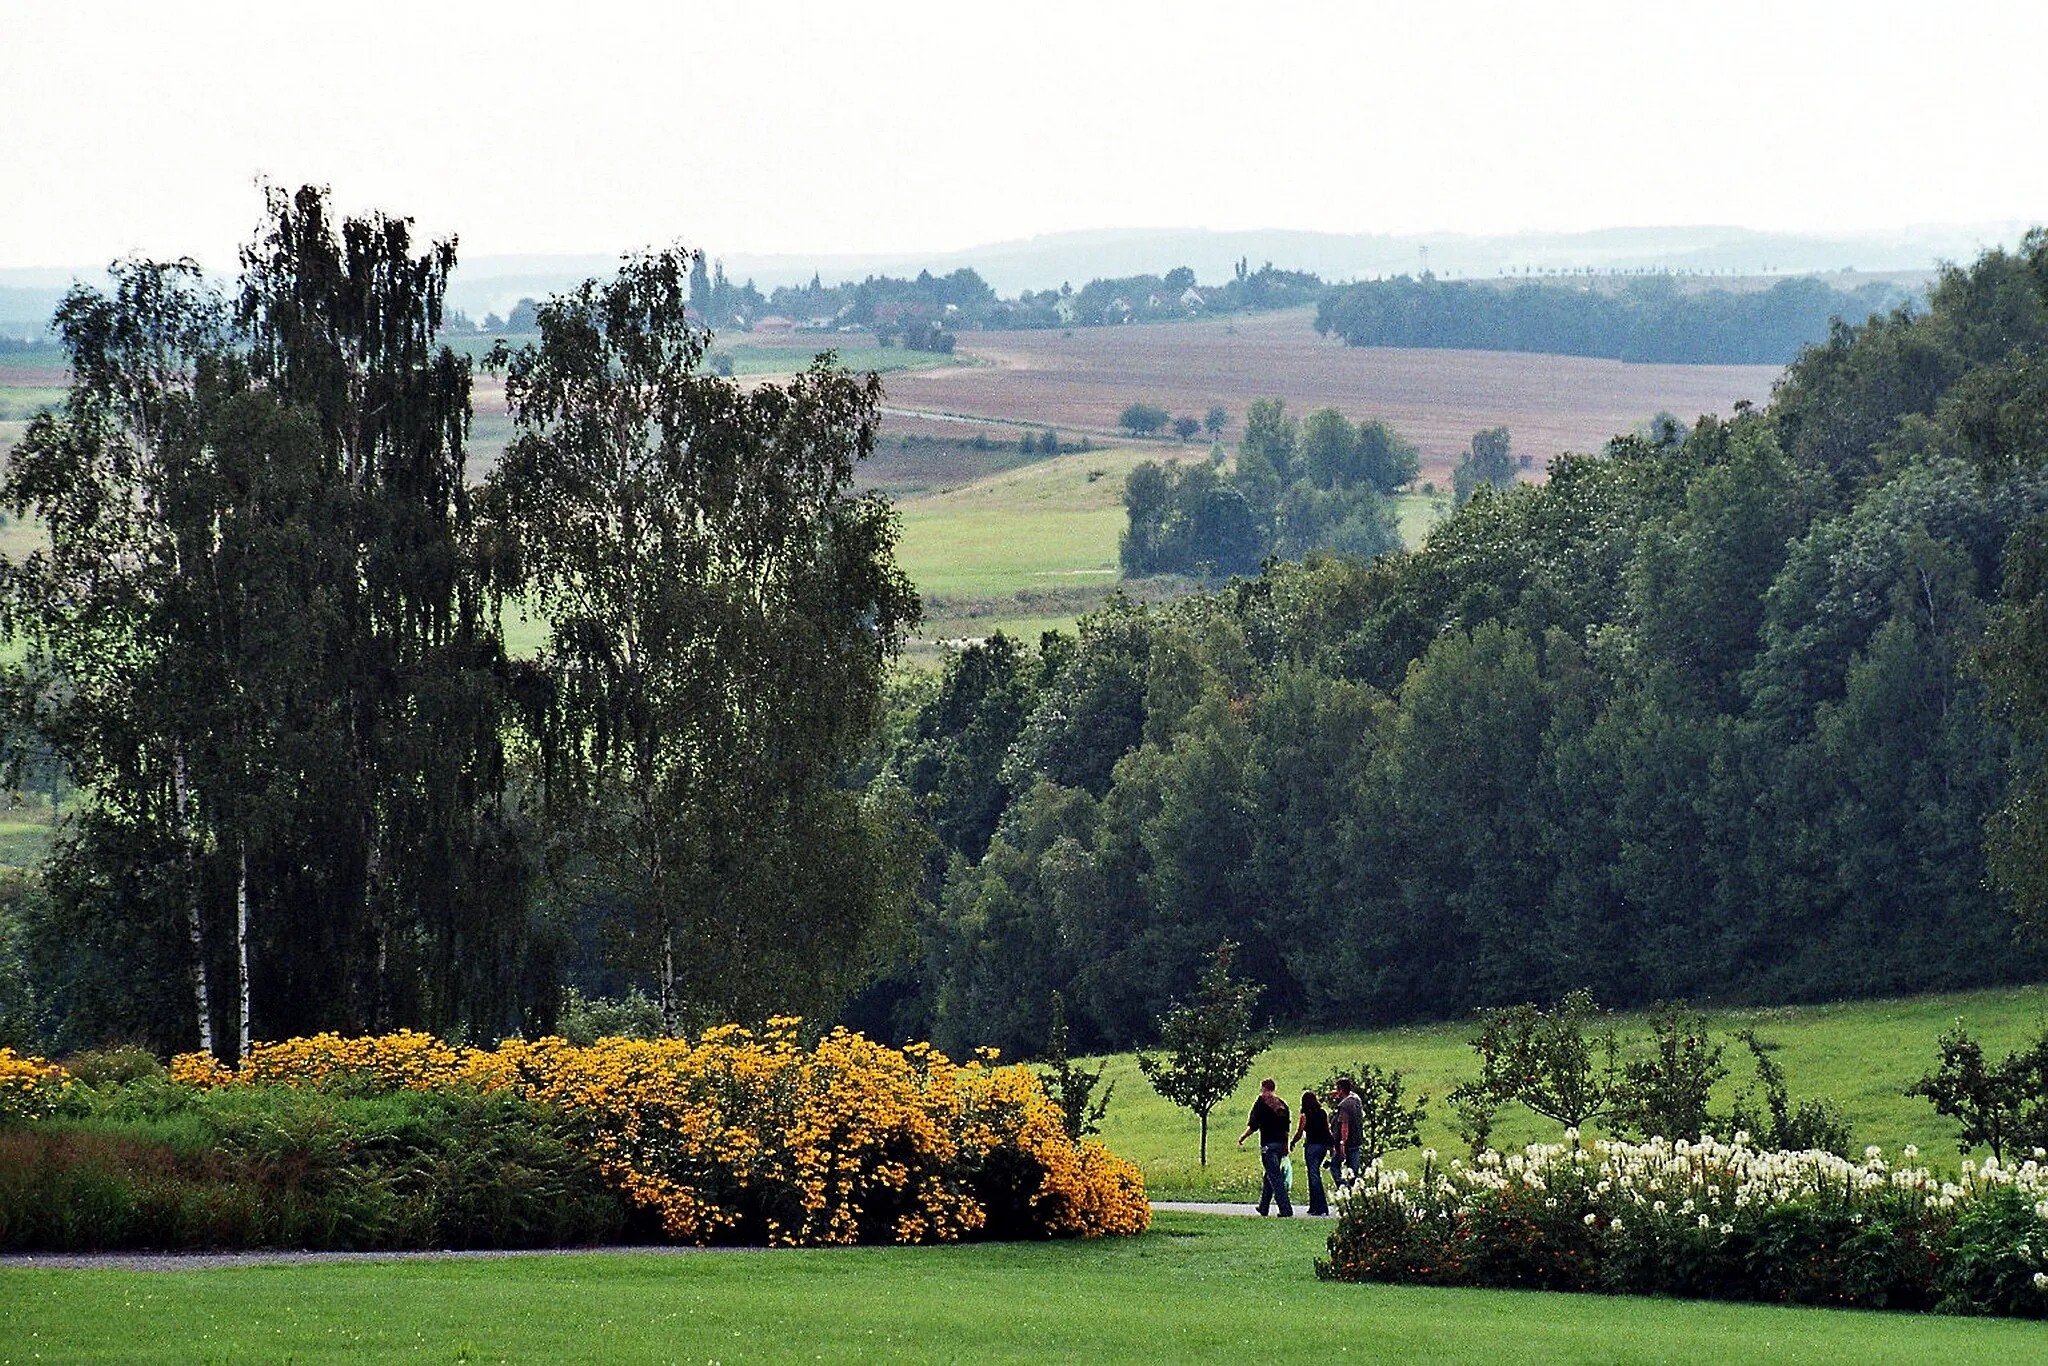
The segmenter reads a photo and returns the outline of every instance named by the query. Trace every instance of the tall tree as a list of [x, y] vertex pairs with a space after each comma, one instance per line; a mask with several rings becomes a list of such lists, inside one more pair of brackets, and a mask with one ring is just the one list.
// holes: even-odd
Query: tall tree
[[[107, 1021], [171, 1046], [212, 1045], [223, 1013], [238, 1037], [409, 1024], [505, 1032], [553, 997], [531, 987], [535, 947], [499, 801], [502, 651], [471, 548], [462, 448], [468, 420], [469, 365], [435, 342], [452, 244], [413, 256], [407, 224], [381, 216], [332, 223], [322, 192], [271, 193], [267, 229], [250, 250], [234, 320], [188, 265], [117, 266], [113, 295], [76, 290], [63, 310], [75, 379], [65, 407], [37, 424], [5, 496], [50, 529], [51, 550], [5, 567], [9, 628], [30, 647], [13, 689], [35, 727], [80, 777], [85, 809], [53, 872], [53, 902], [127, 926], [85, 956], [141, 959], [98, 979], [149, 973], [181, 958], [193, 969], [191, 1029], [158, 1016]], [[175, 944], [162, 932], [172, 905], [184, 931]], [[209, 985], [215, 972], [231, 972], [231, 993]]]
[[[337, 505], [308, 529], [310, 554], [326, 567], [316, 586], [318, 656], [306, 659], [316, 719], [305, 727], [298, 798], [278, 833], [275, 895], [325, 907], [320, 925], [299, 927], [326, 955], [288, 954], [274, 987], [311, 1007], [289, 1024], [345, 1023], [376, 1027], [407, 1021], [513, 1028], [546, 1003], [525, 987], [545, 953], [518, 891], [503, 795], [502, 639], [475, 550], [465, 455], [471, 380], [469, 360], [436, 343], [456, 244], [442, 241], [415, 255], [409, 221], [378, 214], [336, 222], [321, 190], [271, 191], [267, 232], [247, 251], [237, 317], [248, 338], [251, 376], [279, 402], [304, 413], [320, 434], [319, 476]], [[308, 849], [325, 863], [305, 877]]]
[[[189, 982], [183, 1041], [213, 1049], [216, 1003], [197, 864], [206, 834], [193, 791], [206, 735], [205, 710], [217, 694], [207, 656], [188, 625], [204, 572], [187, 560], [169, 521], [204, 443], [201, 387], [226, 349], [226, 311], [192, 263], [116, 263], [111, 296], [76, 288], [57, 310], [57, 330], [72, 359], [73, 381], [61, 408], [36, 416], [9, 463], [1, 496], [15, 517], [32, 517], [49, 529], [49, 548], [0, 565], [7, 634], [25, 644], [24, 659], [7, 672], [9, 703], [26, 730], [45, 742], [89, 796], [96, 818], [76, 828], [68, 849], [102, 865], [123, 854], [152, 866], [169, 895], [158, 899], [137, 949], [142, 956], [167, 956]], [[158, 1033], [168, 1021], [132, 1019], [120, 1022]], [[141, 971], [136, 961], [114, 969], [114, 977]]]
[[555, 817], [575, 833], [583, 873], [632, 910], [630, 948], [655, 979], [665, 1025], [674, 1030], [685, 1012], [730, 1016], [829, 1006], [852, 984], [863, 942], [914, 879], [880, 814], [839, 783], [875, 720], [886, 666], [920, 613], [915, 593], [894, 562], [895, 514], [881, 497], [852, 493], [853, 468], [875, 442], [880, 383], [820, 362], [789, 384], [746, 388], [701, 368], [710, 336], [685, 313], [693, 254], [674, 250], [629, 259], [609, 283], [590, 282], [540, 306], [538, 344], [497, 352], [516, 432], [487, 488], [503, 588], [523, 595], [550, 627], [538, 668], [547, 687], [531, 711], [533, 751]]

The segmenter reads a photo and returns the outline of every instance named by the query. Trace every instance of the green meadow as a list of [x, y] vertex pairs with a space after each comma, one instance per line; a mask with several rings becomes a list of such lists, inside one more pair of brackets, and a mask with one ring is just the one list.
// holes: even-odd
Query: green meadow
[[[1047, 629], [1071, 630], [1077, 617], [1098, 606], [1108, 592], [1122, 585], [1117, 549], [1127, 522], [1122, 502], [1124, 481], [1132, 467], [1147, 460], [1207, 458], [1205, 453], [1178, 447], [1119, 447], [1044, 458], [958, 484], [898, 498], [903, 530], [897, 558], [925, 598], [927, 622], [921, 634], [926, 656], [934, 642], [985, 636], [998, 629], [1029, 641]], [[1414, 546], [1448, 509], [1448, 498], [1416, 492], [1397, 496], [1395, 509], [1405, 541]], [[1142, 597], [1185, 591], [1187, 584], [1158, 584], [1136, 589]]]
[[2040, 1324], [1596, 1296], [1319, 1283], [1311, 1273], [1327, 1223], [1167, 1214], [1144, 1237], [1096, 1242], [806, 1251], [538, 1256], [496, 1260], [303, 1265], [191, 1271], [0, 1270], [0, 1362], [495, 1362], [1075, 1361], [1720, 1362], [1898, 1363], [2028, 1359], [2041, 1351]]
[[[1705, 1012], [1716, 1036], [1745, 1027], [1782, 1046], [1772, 1057], [1785, 1068], [1792, 1098], [1826, 1097], [1838, 1103], [1851, 1123], [1854, 1145], [1877, 1144], [1894, 1156], [1908, 1142], [1921, 1148], [1921, 1161], [1953, 1169], [1960, 1160], [1951, 1123], [1902, 1089], [1935, 1066], [1937, 1036], [1960, 1018], [1996, 1057], [2040, 1032], [2048, 1021], [2048, 985], [1887, 1000]], [[1116, 1084], [1102, 1137], [1109, 1147], [1140, 1164], [1154, 1199], [1251, 1200], [1258, 1194], [1259, 1166], [1256, 1153], [1234, 1147], [1261, 1077], [1271, 1075], [1296, 1109], [1300, 1094], [1332, 1073], [1364, 1061], [1405, 1072], [1407, 1087], [1431, 1098], [1423, 1143], [1448, 1155], [1465, 1151], [1443, 1098], [1452, 1085], [1477, 1073], [1467, 1021], [1282, 1038], [1256, 1062], [1244, 1085], [1211, 1117], [1208, 1165], [1198, 1163], [1199, 1121], [1154, 1094], [1129, 1054], [1108, 1058], [1104, 1081]], [[1557, 1127], [1519, 1110], [1503, 1111], [1494, 1139], [1496, 1147], [1558, 1139]], [[1716, 1091], [1716, 1109], [1725, 1110], [1753, 1074], [1747, 1049], [1733, 1042], [1723, 1057], [1732, 1074]], [[1613, 1020], [1625, 1040], [1649, 1034], [1641, 1014], [1620, 1014]], [[1420, 1148], [1392, 1155], [1396, 1164], [1414, 1165]]]

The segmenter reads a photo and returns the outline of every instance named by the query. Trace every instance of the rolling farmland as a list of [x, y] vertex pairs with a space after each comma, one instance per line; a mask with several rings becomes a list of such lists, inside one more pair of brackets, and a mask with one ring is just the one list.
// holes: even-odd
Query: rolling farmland
[[[1207, 442], [1132, 441], [1115, 427], [1123, 406], [1141, 400], [1198, 418], [1216, 404], [1231, 414], [1224, 439], [1235, 439], [1248, 403], [1259, 397], [1282, 396], [1297, 415], [1329, 404], [1356, 418], [1381, 417], [1422, 448], [1424, 480], [1444, 485], [1473, 431], [1505, 424], [1537, 473], [1561, 450], [1591, 450], [1663, 409], [1687, 418], [1766, 399], [1779, 371], [1773, 367], [1648, 365], [1539, 354], [1352, 348], [1316, 335], [1305, 309], [1231, 319], [1054, 331], [961, 334], [957, 357], [873, 346], [870, 338], [809, 335], [722, 337], [715, 344], [743, 378], [789, 374], [835, 343], [843, 364], [882, 372], [886, 392], [883, 441], [861, 481], [898, 499], [904, 518], [903, 562], [928, 600], [919, 653], [929, 656], [937, 642], [1005, 629], [1025, 636], [1070, 623], [1116, 585], [1123, 477], [1138, 460], [1201, 458]], [[18, 438], [30, 411], [60, 397], [69, 374], [46, 353], [0, 368], [0, 448]], [[475, 381], [471, 468], [479, 475], [494, 462], [510, 432], [501, 379], [480, 373]], [[1041, 426], [1101, 444], [1101, 450], [1053, 457], [1022, 455], [1016, 436]], [[1418, 494], [1401, 499], [1402, 530], [1413, 545], [1442, 510]], [[1142, 595], [1171, 592], [1185, 584], [1130, 585]], [[511, 632], [525, 646], [534, 627], [524, 622]]]
[[959, 416], [1058, 428], [1062, 433], [1113, 434], [1122, 407], [1140, 400], [1199, 418], [1214, 403], [1232, 415], [1224, 438], [1233, 439], [1250, 400], [1281, 396], [1297, 414], [1333, 405], [1354, 419], [1378, 416], [1420, 446], [1424, 479], [1442, 483], [1474, 431], [1502, 424], [1511, 428], [1516, 452], [1532, 455], [1537, 469], [1559, 452], [1597, 450], [1606, 439], [1666, 410], [1688, 420], [1701, 413], [1729, 414], [1737, 401], [1765, 402], [1780, 371], [1772, 366], [1645, 365], [1544, 354], [1353, 348], [1315, 334], [1309, 312], [1303, 310], [1208, 321], [1053, 331], [963, 334], [961, 353], [984, 363], [899, 373], [885, 378], [890, 414], [884, 430], [961, 435]]

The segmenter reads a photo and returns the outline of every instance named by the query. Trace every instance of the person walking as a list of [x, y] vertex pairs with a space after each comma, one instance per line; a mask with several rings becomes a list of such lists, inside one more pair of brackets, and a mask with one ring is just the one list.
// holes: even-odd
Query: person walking
[[1269, 1205], [1277, 1198], [1280, 1217], [1292, 1217], [1293, 1211], [1281, 1164], [1290, 1149], [1289, 1106], [1277, 1095], [1275, 1080], [1267, 1078], [1261, 1081], [1260, 1095], [1253, 1103], [1246, 1128], [1238, 1137], [1238, 1146], [1242, 1148], [1246, 1138], [1256, 1132], [1259, 1136], [1263, 1178], [1257, 1212], [1263, 1217], [1269, 1213]]
[[1332, 1158], [1332, 1166], [1340, 1185], [1346, 1180], [1346, 1167], [1352, 1180], [1361, 1173], [1360, 1148], [1363, 1137], [1362, 1101], [1348, 1076], [1339, 1076], [1335, 1084], [1337, 1100], [1333, 1125], [1334, 1148]]
[[1302, 1094], [1300, 1113], [1290, 1151], [1297, 1143], [1303, 1148], [1308, 1175], [1309, 1205], [1307, 1213], [1312, 1217], [1326, 1216], [1329, 1212], [1323, 1178], [1322, 1167], [1332, 1147], [1332, 1135], [1328, 1116], [1315, 1092], [1309, 1089]]

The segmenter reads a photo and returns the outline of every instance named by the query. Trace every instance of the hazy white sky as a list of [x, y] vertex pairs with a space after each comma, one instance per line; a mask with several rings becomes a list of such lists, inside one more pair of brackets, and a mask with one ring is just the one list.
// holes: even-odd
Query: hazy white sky
[[343, 205], [404, 211], [434, 233], [460, 232], [464, 254], [613, 251], [677, 239], [726, 252], [936, 251], [1066, 229], [1153, 226], [1479, 232], [1697, 222], [1812, 231], [2048, 218], [2048, 88], [2037, 68], [2048, 43], [2048, 5], [1957, 0], [1909, 4], [1695, 3], [1196, 3], [724, 0], [290, 4], [0, 0], [0, 65], [7, 115], [0, 147], [0, 266], [87, 264], [132, 250], [226, 266], [260, 214], [254, 178], [330, 184]]

